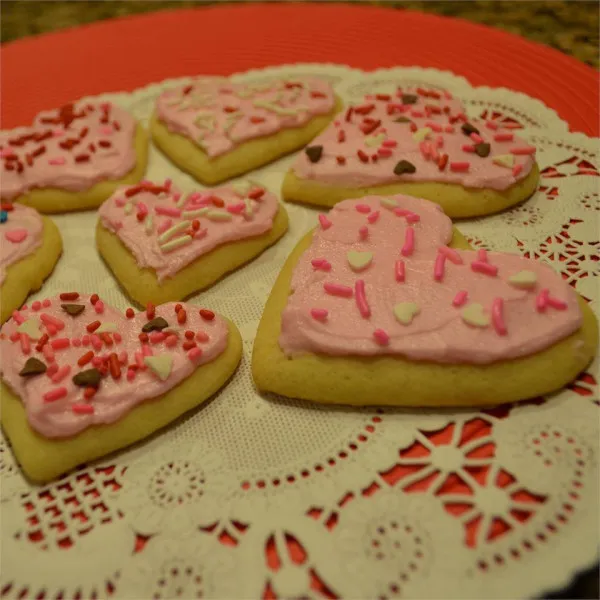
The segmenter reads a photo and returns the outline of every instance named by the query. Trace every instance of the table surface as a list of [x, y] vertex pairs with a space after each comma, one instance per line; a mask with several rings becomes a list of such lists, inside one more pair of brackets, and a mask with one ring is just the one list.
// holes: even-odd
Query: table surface
[[[436, 1], [370, 2], [365, 4], [420, 10], [424, 12], [463, 18], [473, 22], [493, 26], [522, 36], [530, 40], [550, 46], [593, 67], [599, 67], [598, 37], [600, 8], [596, 1], [541, 1], [517, 2], [471, 1], [440, 2]], [[133, 2], [110, 1], [75, 2], [71, 1], [54, 2], [38, 1], [18, 2], [6, 1], [0, 4], [1, 20], [1, 39], [3, 43], [31, 36], [110, 18], [145, 13], [165, 9], [217, 4], [215, 2], [167, 1], [149, 1], [140, 0]], [[597, 567], [576, 580], [571, 587], [549, 597], [554, 598], [599, 598]]]

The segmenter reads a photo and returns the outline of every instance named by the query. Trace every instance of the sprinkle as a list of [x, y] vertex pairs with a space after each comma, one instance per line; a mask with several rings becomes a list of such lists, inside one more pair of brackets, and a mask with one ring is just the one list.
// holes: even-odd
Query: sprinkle
[[46, 375], [50, 378], [52, 378], [56, 373], [59, 369], [59, 367], [57, 363], [53, 363], [47, 368], [46, 373]]
[[458, 172], [463, 172], [468, 171], [470, 167], [470, 163], [466, 161], [462, 161], [460, 162], [451, 162], [449, 163], [450, 169], [451, 171]]
[[59, 297], [60, 297], [61, 300], [68, 301], [73, 301], [78, 299], [79, 297], [79, 293], [75, 292], [69, 292], [67, 293], [61, 293]]
[[459, 253], [454, 249], [450, 248], [447, 246], [440, 246], [437, 251], [442, 254], [449, 260], [453, 263], [459, 265], [464, 263]]
[[483, 138], [478, 134], [477, 133], [473, 133], [469, 136], [471, 140], [472, 140], [477, 144], [479, 144], [483, 142]]
[[102, 342], [101, 338], [97, 335], [95, 335], [95, 334], [91, 336], [91, 343], [94, 348], [96, 351], [100, 351], [102, 348]]
[[118, 380], [121, 376], [121, 369], [117, 354], [112, 352], [109, 357], [109, 367], [111, 376], [114, 380]]
[[371, 209], [368, 205], [362, 204], [357, 204], [356, 203], [355, 208], [359, 213], [366, 214], [370, 213]]
[[51, 377], [52, 382], [54, 383], [58, 383], [68, 376], [71, 370], [71, 366], [69, 365], [64, 365], [64, 366], [57, 370], [55, 374]]
[[194, 362], [198, 360], [202, 355], [203, 353], [202, 349], [195, 347], [190, 350], [187, 354], [188, 357], [190, 361]]
[[199, 209], [188, 211], [184, 211], [181, 216], [185, 219], [195, 219], [206, 215], [210, 210], [210, 208], [206, 207], [204, 207]]
[[438, 167], [439, 171], [443, 171], [445, 168], [448, 162], [449, 155], [447, 154], [442, 154], [439, 158], [438, 163]]
[[385, 157], [386, 158], [392, 156], [392, 150], [388, 148], [380, 147], [377, 151], [377, 155], [381, 157]]
[[451, 304], [455, 307], [459, 307], [463, 305], [466, 301], [468, 296], [468, 292], [464, 290], [460, 290], [462, 291], [457, 292]]
[[369, 232], [367, 227], [365, 226], [361, 226], [359, 229], [359, 235], [360, 239], [364, 241], [364, 240], [368, 239]]
[[154, 331], [149, 334], [149, 339], [151, 343], [155, 344], [161, 342], [166, 338], [166, 334], [163, 333], [159, 331]]
[[388, 139], [389, 140], [385, 140], [382, 142], [382, 146], [388, 148], [392, 148], [397, 147], [397, 142], [396, 140]]
[[447, 133], [454, 133], [455, 130], [453, 126], [452, 128], [452, 125], [446, 125], [444, 128], [444, 132]]
[[374, 224], [379, 218], [380, 216], [380, 212], [378, 211], [373, 211], [372, 214], [371, 212], [367, 218], [367, 219], [370, 224]]
[[67, 395], [67, 388], [63, 386], [63, 387], [56, 388], [47, 392], [43, 396], [44, 402], [52, 402], [61, 399]]
[[360, 313], [363, 318], [369, 318], [371, 314], [370, 308], [367, 302], [365, 291], [365, 284], [364, 280], [360, 279], [355, 282], [355, 297], [356, 303]]
[[489, 318], [485, 315], [482, 304], [474, 303], [467, 307], [462, 310], [461, 315], [464, 322], [470, 325], [478, 327], [487, 327], [489, 324]]
[[240, 214], [245, 210], [246, 206], [244, 202], [239, 202], [241, 203], [231, 204], [226, 207], [227, 211], [233, 214]]
[[228, 211], [214, 210], [209, 210], [206, 214], [207, 218], [212, 221], [229, 221], [232, 219], [232, 215]]
[[153, 354], [152, 350], [150, 346], [146, 344], [142, 344], [142, 354], [144, 357], [148, 356], [152, 356]]
[[374, 337], [376, 343], [382, 346], [387, 346], [389, 343], [389, 336], [384, 330], [380, 329], [376, 329], [373, 333], [373, 337]]
[[40, 310], [41, 306], [41, 303], [38, 301], [34, 301], [31, 306], [31, 307], [33, 311], [36, 311]]
[[149, 320], [154, 319], [155, 315], [155, 306], [152, 302], [148, 302], [146, 308], [146, 315]]
[[104, 306], [103, 302], [99, 300], [99, 301], [95, 303], [94, 308], [95, 312], [98, 314], [102, 314], [104, 311]]
[[404, 282], [405, 280], [405, 265], [403, 260], [397, 260], [395, 263], [395, 278], [397, 282]]
[[443, 253], [438, 253], [435, 261], [434, 270], [434, 280], [439, 282], [443, 280], [446, 257]]
[[508, 278], [508, 283], [518, 288], [525, 288], [525, 289], [534, 287], [537, 281], [537, 276], [535, 272], [527, 270], [522, 270]]
[[339, 165], [344, 165], [346, 162], [346, 158], [343, 156], [336, 156], [336, 160]]
[[397, 321], [404, 325], [410, 325], [415, 316], [420, 313], [420, 308], [418, 304], [411, 302], [403, 302], [396, 304], [393, 308], [393, 312], [395, 317]]
[[311, 260], [311, 264], [315, 270], [331, 271], [331, 265], [326, 259], [322, 258], [320, 259], [315, 259]]
[[493, 121], [487, 121], [486, 123], [486, 127], [491, 130], [496, 130], [498, 129], [498, 125]]
[[124, 211], [126, 215], [130, 215], [132, 213], [133, 209], [133, 205], [131, 202], [127, 202], [124, 207]]
[[491, 311], [492, 317], [492, 323], [498, 335], [506, 335], [507, 331], [503, 316], [503, 307], [504, 303], [502, 298], [498, 297], [493, 300], [492, 305]]
[[94, 352], [91, 350], [84, 354], [79, 358], [77, 362], [78, 366], [83, 366], [90, 362], [94, 356]]
[[43, 362], [36, 358], [30, 357], [32, 358], [28, 358], [23, 367], [19, 373], [20, 376], [27, 377], [42, 374], [47, 371], [47, 367]]
[[200, 309], [199, 311], [199, 315], [205, 320], [211, 321], [215, 318], [215, 314], [214, 312], [207, 309]]
[[169, 353], [164, 353], [164, 354], [153, 356], [145, 356], [144, 362], [154, 373], [161, 381], [166, 381], [171, 373], [173, 361], [173, 356]]
[[547, 299], [547, 304], [551, 307], [557, 310], [566, 310], [568, 306], [567, 303], [561, 300], [551, 297], [553, 296], [548, 296]]
[[78, 414], [93, 414], [95, 411], [94, 407], [90, 404], [76, 403], [70, 406], [73, 413]]
[[519, 164], [515, 164], [512, 170], [512, 173], [514, 177], [516, 177], [520, 174], [523, 169], [523, 165]]
[[177, 312], [177, 320], [178, 324], [182, 325], [186, 323], [187, 315], [185, 309], [181, 309], [181, 310]]
[[126, 379], [131, 382], [132, 381], [135, 379], [136, 374], [134, 369], [129, 368], [128, 370], [127, 368]]
[[26, 334], [30, 338], [36, 340], [42, 337], [40, 330], [40, 321], [36, 318], [24, 320], [17, 328], [16, 331], [21, 334]]
[[512, 168], [515, 163], [515, 159], [513, 155], [509, 154], [502, 155], [496, 155], [492, 160], [494, 164], [508, 168]]
[[408, 226], [405, 233], [405, 240], [403, 246], [400, 253], [404, 256], [409, 256], [413, 254], [415, 244], [414, 237], [415, 235], [414, 228]]
[[360, 161], [364, 163], [368, 163], [369, 161], [369, 157], [363, 150], [359, 149], [358, 151], [357, 149], [357, 154]]
[[172, 347], [176, 345], [178, 341], [178, 340], [177, 336], [173, 334], [169, 334], [165, 339], [165, 345], [168, 347]]
[[51, 324], [59, 330], [64, 329], [65, 325], [63, 321], [46, 313], [40, 313], [40, 318], [46, 325]]
[[471, 268], [473, 271], [492, 276], [496, 276], [498, 272], [498, 267], [482, 261], [479, 260], [471, 262]]
[[352, 250], [347, 252], [347, 260], [350, 266], [353, 271], [361, 271], [369, 267], [372, 261], [373, 257], [373, 253], [368, 251], [358, 251]]
[[461, 150], [468, 153], [474, 153], [475, 151], [475, 146], [473, 145], [468, 144], [464, 144], [461, 146]]
[[544, 312], [548, 306], [549, 294], [549, 290], [546, 288], [540, 291], [536, 298], [536, 310], [539, 312]]
[[125, 312], [126, 317], [129, 319], [133, 318], [135, 315], [134, 310], [130, 307], [131, 308], [127, 308], [127, 309]]
[[25, 334], [20, 334], [20, 340], [21, 350], [24, 355], [30, 354], [31, 350], [31, 345], [29, 336]]
[[68, 338], [58, 338], [51, 341], [50, 344], [53, 350], [58, 350], [68, 348], [70, 347], [70, 339]]
[[317, 163], [321, 159], [323, 150], [323, 146], [318, 145], [316, 146], [310, 146], [305, 149], [305, 152], [308, 158], [311, 163]]
[[99, 301], [99, 297], [98, 294], [93, 294], [90, 298], [90, 302], [93, 306], [94, 305]]
[[45, 308], [47, 308], [51, 306], [51, 301], [48, 299], [44, 299], [42, 302], [42, 306]]
[[96, 393], [97, 392], [97, 388], [92, 386], [89, 386], [84, 389], [84, 398], [88, 400], [92, 398]]
[[188, 229], [192, 222], [188, 220], [184, 220], [168, 229], [160, 235], [157, 240], [159, 244], [163, 244], [173, 237], [179, 233]]
[[323, 286], [325, 291], [329, 294], [334, 296], [347, 297], [347, 298], [352, 297], [353, 291], [351, 287], [346, 286], [339, 284], [327, 282]]
[[532, 155], [536, 153], [536, 148], [532, 146], [526, 146], [524, 147], [518, 147], [510, 149], [509, 152], [514, 155]]
[[167, 253], [192, 242], [193, 238], [189, 235], [185, 235], [168, 242], [160, 246], [160, 248], [163, 253]]
[[476, 154], [480, 157], [485, 158], [489, 156], [491, 148], [490, 144], [486, 143], [477, 143], [474, 148]]
[[410, 162], [405, 160], [401, 160], [395, 165], [394, 169], [394, 173], [399, 176], [403, 175], [404, 173], [411, 174], [416, 172], [416, 167]]
[[514, 134], [509, 132], [505, 132], [507, 133], [498, 133], [493, 136], [494, 141], [500, 142], [513, 141], [514, 137]]
[[435, 143], [437, 148], [442, 148], [444, 145], [444, 140], [443, 136], [440, 135], [436, 137]]
[[328, 217], [321, 213], [318, 217], [319, 222], [323, 230], [327, 230], [330, 226], [331, 227], [332, 223], [328, 218]]
[[389, 209], [394, 209], [398, 207], [398, 204], [396, 200], [392, 198], [382, 197], [380, 200], [381, 205]]
[[161, 205], [154, 206], [154, 209], [156, 214], [169, 217], [173, 217], [177, 218], [181, 216], [181, 210], [175, 207], [169, 207]]
[[40, 339], [39, 338], [36, 348], [37, 352], [41, 351], [45, 344], [48, 342], [49, 338], [48, 334], [43, 334]]
[[144, 370], [146, 369], [146, 365], [145, 365], [143, 360], [144, 356], [143, 353], [138, 351], [139, 352], [135, 352], [134, 356], [137, 366], [140, 370]]
[[428, 127], [424, 127], [416, 130], [413, 134], [413, 139], [418, 142], [424, 141], [432, 132], [432, 130]]
[[86, 328], [89, 333], [92, 333], [96, 331], [101, 324], [101, 322], [97, 320], [87, 325]]
[[49, 345], [45, 344], [47, 345], [43, 345], [42, 352], [48, 363], [49, 362], [54, 362], [55, 359], [54, 354], [52, 350]]
[[328, 316], [328, 311], [329, 310], [325, 309], [314, 308], [310, 310], [310, 313], [313, 319], [321, 321], [325, 320]]
[[443, 130], [441, 125], [432, 121], [430, 121], [424, 124], [434, 132], [439, 133]]

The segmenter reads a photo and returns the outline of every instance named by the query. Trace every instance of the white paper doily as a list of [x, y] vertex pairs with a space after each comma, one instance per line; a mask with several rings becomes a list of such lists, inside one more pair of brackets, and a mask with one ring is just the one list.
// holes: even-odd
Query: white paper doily
[[[252, 385], [249, 367], [252, 343], [265, 300], [282, 264], [300, 237], [317, 222], [317, 211], [289, 204], [291, 227], [284, 239], [249, 265], [201, 295], [201, 302], [234, 319], [244, 337], [244, 360], [232, 381], [209, 404], [147, 441], [42, 488], [26, 483], [3, 436], [0, 441], [2, 555], [0, 588], [3, 598], [85, 599], [90, 598], [393, 598], [458, 598], [529, 597], [568, 583], [575, 573], [598, 559], [598, 362], [558, 395], [484, 412], [373, 410], [316, 407], [300, 401], [257, 395]], [[369, 74], [337, 65], [297, 65], [265, 69], [234, 76], [238, 81], [307, 74], [328, 78], [345, 100], [355, 100], [368, 91], [413, 83], [448, 88], [465, 102], [469, 115], [520, 123], [520, 133], [536, 146], [542, 173], [539, 190], [528, 202], [500, 215], [461, 222], [459, 226], [475, 246], [515, 252], [549, 262], [599, 311], [600, 202], [598, 140], [568, 133], [567, 124], [539, 101], [505, 89], [472, 88], [465, 79], [446, 72], [416, 68], [381, 70]], [[92, 212], [55, 217], [64, 239], [64, 256], [37, 298], [68, 289], [97, 293], [122, 310], [129, 304], [91, 244], [97, 215]], [[146, 123], [158, 92], [179, 81], [162, 82], [134, 92], [105, 95]], [[186, 191], [198, 186], [152, 147], [147, 178], [171, 178]], [[252, 173], [251, 177], [277, 193], [292, 156]]]

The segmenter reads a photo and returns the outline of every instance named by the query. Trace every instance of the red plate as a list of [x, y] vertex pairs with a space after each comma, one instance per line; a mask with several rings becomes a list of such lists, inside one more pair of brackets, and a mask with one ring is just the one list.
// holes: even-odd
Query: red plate
[[299, 62], [328, 62], [346, 64], [364, 69], [403, 65], [417, 65], [449, 70], [464, 76], [474, 85], [501, 86], [518, 90], [540, 99], [570, 123], [572, 130], [599, 135], [599, 77], [595, 70], [561, 53], [504, 32], [458, 20], [413, 12], [362, 6], [295, 4], [243, 5], [161, 12], [104, 22], [7, 44], [2, 49], [2, 128], [8, 128], [28, 123], [39, 110], [53, 107], [84, 95], [131, 89], [168, 78], [198, 74], [223, 74], [276, 64]]

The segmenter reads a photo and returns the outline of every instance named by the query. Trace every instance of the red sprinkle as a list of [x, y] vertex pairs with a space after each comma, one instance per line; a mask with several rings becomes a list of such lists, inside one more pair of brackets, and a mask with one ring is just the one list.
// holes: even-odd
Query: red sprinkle
[[90, 301], [92, 305], [95, 305], [99, 298], [98, 294], [94, 294], [90, 297]]
[[387, 94], [376, 94], [375, 96], [376, 100], [383, 101], [389, 101], [391, 100], [391, 96]]
[[318, 91], [311, 91], [310, 94], [311, 97], [316, 98], [325, 98], [326, 96], [327, 95], [323, 93]]
[[50, 342], [50, 346], [55, 350], [64, 349], [70, 347], [70, 342], [69, 338], [58, 338], [56, 339], [55, 339]]
[[255, 188], [248, 193], [248, 197], [252, 199], [257, 200], [261, 198], [264, 194], [265, 193], [265, 189], [261, 188]]
[[337, 141], [340, 143], [344, 142], [346, 138], [344, 130], [339, 130], [338, 132]]
[[42, 336], [38, 341], [37, 345], [36, 346], [36, 351], [41, 352], [44, 346], [48, 341], [49, 337], [47, 333], [46, 333], [42, 335]]
[[371, 133], [377, 129], [381, 124], [381, 120], [375, 120], [375, 121], [368, 123], [363, 123], [360, 127], [361, 131], [366, 135], [370, 134]]
[[337, 156], [336, 159], [338, 164], [343, 165], [346, 163], [346, 158], [343, 156]]
[[347, 122], [351, 122], [351, 120], [353, 112], [353, 107], [349, 107], [346, 112], [345, 117], [345, 121]]
[[107, 346], [111, 346], [113, 345], [113, 341], [108, 332], [103, 332], [99, 334], [101, 338]]
[[109, 367], [111, 376], [116, 380], [121, 377], [121, 370], [117, 354], [112, 352], [109, 357]]
[[148, 342], [149, 337], [147, 333], [143, 332], [141, 333], [140, 333], [138, 337], [140, 341], [140, 342], [144, 343]]
[[265, 121], [265, 118], [257, 116], [251, 116], [250, 118], [250, 122], [256, 124], [261, 123]]
[[371, 104], [362, 105], [357, 107], [354, 107], [354, 112], [357, 112], [356, 113], [364, 116], [369, 114], [375, 109], [375, 105], [371, 103]]
[[87, 154], [80, 154], [75, 157], [75, 162], [80, 163], [84, 162], [88, 162], [90, 160], [90, 156]]
[[85, 399], [90, 399], [95, 395], [97, 390], [95, 387], [89, 386], [90, 387], [86, 387], [84, 391], [84, 395]]
[[449, 156], [448, 154], [442, 154], [439, 158], [438, 164], [438, 168], [441, 172], [442, 171], [444, 170], [448, 162]]
[[94, 356], [94, 352], [91, 350], [84, 354], [79, 358], [77, 362], [78, 366], [83, 366], [90, 362]]
[[177, 320], [179, 324], [183, 324], [186, 322], [187, 316], [186, 311], [183, 309], [181, 309], [181, 310], [177, 312]]
[[94, 412], [94, 408], [92, 405], [88, 404], [80, 403], [76, 403], [71, 406], [71, 409], [73, 413], [78, 414], [93, 414]]
[[199, 315], [205, 320], [211, 321], [215, 318], [215, 314], [214, 312], [207, 309], [200, 309], [199, 311]]
[[214, 206], [221, 208], [225, 205], [224, 201], [220, 198], [216, 196], [211, 196], [210, 199]]
[[53, 389], [43, 395], [44, 402], [52, 402], [64, 397], [67, 395], [67, 388], [63, 386], [61, 387]]
[[186, 340], [182, 345], [182, 348], [187, 351], [187, 350], [191, 350], [193, 348], [197, 347], [195, 342], [190, 340]]
[[183, 308], [181, 304], [179, 303], [177, 304], [176, 304], [174, 309], [175, 313], [178, 313]]
[[190, 330], [186, 330], [184, 335], [185, 335], [186, 338], [190, 340], [193, 339], [194, 339], [194, 332]]
[[146, 314], [148, 319], [151, 320], [155, 317], [155, 307], [153, 303], [149, 302], [147, 305], [146, 310]]
[[367, 163], [369, 162], [369, 158], [367, 154], [362, 150], [358, 149], [357, 152], [358, 157], [363, 163]]
[[200, 223], [198, 219], [194, 219], [191, 225], [194, 232], [199, 230], [200, 226]]
[[79, 298], [79, 293], [75, 292], [70, 292], [68, 293], [61, 293], [60, 295], [60, 299], [63, 300], [67, 301], [71, 301], [75, 300]]
[[86, 328], [89, 333], [91, 333], [95, 332], [98, 327], [100, 327], [101, 323], [100, 321], [95, 321], [89, 324], [88, 324]]
[[125, 313], [127, 318], [131, 319], [132, 318], [135, 316], [134, 310], [132, 308], [128, 308]]

